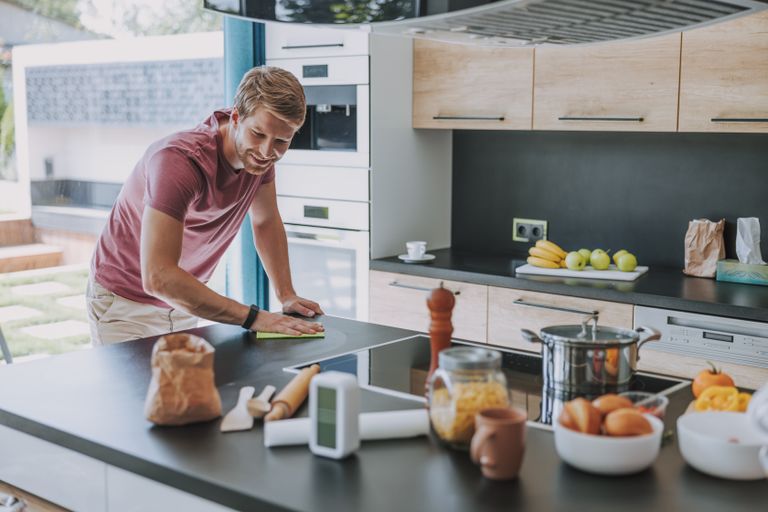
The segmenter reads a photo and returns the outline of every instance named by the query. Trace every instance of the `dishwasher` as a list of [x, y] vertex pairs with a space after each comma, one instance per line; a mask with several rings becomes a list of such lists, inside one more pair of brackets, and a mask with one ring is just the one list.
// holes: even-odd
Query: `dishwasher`
[[663, 335], [659, 341], [643, 347], [649, 349], [761, 368], [768, 368], [768, 323], [764, 323], [723, 317], [640, 306], [636, 306], [634, 314], [634, 327], [647, 326], [659, 331]]

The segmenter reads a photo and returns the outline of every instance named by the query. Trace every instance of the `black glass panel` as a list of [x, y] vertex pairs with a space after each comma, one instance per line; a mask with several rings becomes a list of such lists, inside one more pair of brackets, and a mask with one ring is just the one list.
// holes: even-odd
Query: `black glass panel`
[[204, 0], [205, 8], [227, 14], [232, 14], [260, 20], [300, 23], [341, 24], [350, 24], [389, 21], [450, 12], [471, 7], [490, 4], [501, 0], [346, 0], [342, 2], [338, 0]]
[[[430, 361], [430, 351], [429, 338], [425, 336], [416, 336], [407, 339], [348, 354], [317, 361], [323, 371], [335, 370], [357, 375], [360, 385], [386, 391], [393, 391], [420, 398], [424, 397], [425, 383]], [[577, 396], [544, 388], [541, 370], [543, 361], [538, 355], [493, 347], [481, 346], [498, 350], [502, 353], [502, 368], [508, 383], [512, 404], [527, 410], [529, 419], [545, 424], [551, 424], [553, 418], [558, 417], [564, 403]], [[630, 390], [660, 393], [682, 382], [637, 372], [629, 385]], [[465, 343], [453, 341], [454, 346]]]

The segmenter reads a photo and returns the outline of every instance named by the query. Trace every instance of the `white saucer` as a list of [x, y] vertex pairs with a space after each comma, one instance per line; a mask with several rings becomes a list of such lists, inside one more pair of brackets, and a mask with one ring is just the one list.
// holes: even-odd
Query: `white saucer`
[[422, 258], [411, 259], [408, 254], [404, 254], [398, 255], [399, 259], [407, 263], [421, 263], [434, 260], [436, 256], [434, 254], [430, 254], [426, 253]]

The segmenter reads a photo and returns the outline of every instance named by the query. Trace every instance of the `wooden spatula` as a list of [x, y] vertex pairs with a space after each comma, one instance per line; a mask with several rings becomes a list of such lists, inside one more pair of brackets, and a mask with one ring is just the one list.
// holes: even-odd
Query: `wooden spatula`
[[220, 428], [221, 432], [227, 432], [247, 430], [253, 428], [254, 419], [249, 413], [247, 409], [247, 402], [252, 397], [255, 392], [255, 388], [251, 386], [245, 386], [240, 389], [238, 400], [236, 406], [226, 414], [221, 423]]

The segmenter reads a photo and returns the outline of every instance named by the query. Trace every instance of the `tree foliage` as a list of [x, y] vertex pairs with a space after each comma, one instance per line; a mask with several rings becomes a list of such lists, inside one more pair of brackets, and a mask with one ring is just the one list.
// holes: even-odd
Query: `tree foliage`
[[13, 3], [30, 10], [38, 14], [65, 22], [77, 28], [82, 28], [78, 7], [80, 0], [9, 0]]

